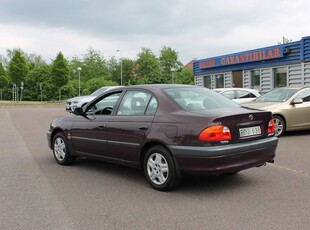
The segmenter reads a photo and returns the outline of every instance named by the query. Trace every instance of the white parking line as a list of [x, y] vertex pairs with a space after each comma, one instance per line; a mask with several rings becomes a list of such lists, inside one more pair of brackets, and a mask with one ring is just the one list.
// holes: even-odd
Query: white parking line
[[280, 165], [272, 164], [267, 164], [269, 165], [277, 168], [282, 169], [295, 173], [305, 175], [310, 177], [310, 174], [306, 172], [300, 170], [296, 170], [291, 168]]

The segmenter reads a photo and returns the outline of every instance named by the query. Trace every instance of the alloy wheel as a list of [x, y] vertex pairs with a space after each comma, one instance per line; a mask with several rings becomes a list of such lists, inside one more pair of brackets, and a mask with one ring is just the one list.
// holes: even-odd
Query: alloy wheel
[[148, 158], [147, 167], [147, 172], [150, 179], [153, 183], [157, 185], [161, 185], [165, 183], [168, 178], [169, 174], [169, 167], [167, 161], [164, 156], [159, 153], [154, 153]]
[[66, 156], [66, 146], [64, 140], [61, 138], [59, 137], [55, 139], [54, 146], [54, 151], [55, 157], [56, 157], [59, 162], [60, 160], [60, 162], [64, 160]]
[[282, 135], [284, 131], [285, 126], [284, 121], [280, 118], [278, 117], [274, 117], [275, 129], [275, 136], [277, 136], [277, 137]]

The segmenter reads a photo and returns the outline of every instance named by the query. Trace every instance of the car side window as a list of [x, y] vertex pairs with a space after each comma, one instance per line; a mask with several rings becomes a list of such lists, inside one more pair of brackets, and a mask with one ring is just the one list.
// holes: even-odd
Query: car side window
[[229, 90], [231, 91], [226, 91], [222, 93], [222, 95], [230, 99], [235, 99], [234, 92], [235, 91]]
[[249, 92], [242, 90], [238, 90], [237, 93], [237, 98], [255, 98], [255, 95], [250, 92]]
[[300, 93], [296, 96], [296, 98], [300, 98], [303, 99], [304, 102], [310, 102], [310, 89], [308, 90], [306, 90]]
[[127, 91], [122, 100], [116, 115], [123, 116], [138, 116], [145, 115], [147, 110], [147, 107], [152, 96], [151, 94], [143, 91]]
[[102, 99], [97, 102], [87, 109], [86, 114], [89, 115], [108, 115], [112, 114], [112, 112], [117, 102], [120, 95], [120, 92], [116, 92], [118, 93], [114, 93], [102, 98]]
[[150, 102], [148, 106], [146, 111], [146, 115], [149, 115], [154, 116], [157, 110], [158, 104], [158, 103], [155, 97], [152, 97]]

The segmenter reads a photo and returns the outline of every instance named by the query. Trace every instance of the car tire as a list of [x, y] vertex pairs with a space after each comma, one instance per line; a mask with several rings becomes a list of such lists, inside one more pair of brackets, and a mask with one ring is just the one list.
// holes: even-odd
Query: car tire
[[53, 146], [53, 152], [56, 162], [61, 165], [69, 165], [75, 162], [76, 157], [71, 155], [70, 150], [68, 146], [68, 143], [63, 133], [60, 132], [56, 134], [53, 139], [53, 143], [52, 148]]
[[179, 184], [181, 180], [177, 175], [174, 161], [171, 155], [168, 150], [164, 146], [157, 145], [150, 148], [147, 152], [144, 159], [144, 173], [147, 180], [150, 185], [157, 190], [164, 191], [168, 191], [176, 188]]
[[273, 116], [274, 121], [275, 125], [275, 136], [277, 137], [281, 137], [279, 136], [283, 135], [286, 130], [286, 124], [284, 119], [280, 116], [274, 115], [276, 116]]

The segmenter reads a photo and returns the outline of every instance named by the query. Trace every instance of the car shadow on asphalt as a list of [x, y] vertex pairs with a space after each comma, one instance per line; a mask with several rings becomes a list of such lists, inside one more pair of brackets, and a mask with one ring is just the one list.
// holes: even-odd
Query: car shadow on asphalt
[[139, 184], [142, 184], [147, 181], [145, 181], [144, 176], [142, 170], [137, 169], [135, 168], [127, 167], [122, 165], [101, 161], [85, 158], [78, 158], [73, 166], [74, 167], [78, 167], [84, 170], [86, 170], [98, 173], [99, 172], [104, 174], [107, 175], [115, 177], [117, 176], [121, 178], [125, 178], [129, 180]]
[[[243, 173], [245, 172], [241, 172], [231, 175], [209, 176], [194, 176], [184, 175], [181, 183], [177, 188], [172, 191], [181, 194], [185, 192], [194, 192], [211, 193], [230, 190], [246, 186], [246, 187], [251, 186], [255, 181], [255, 177], [253, 178]], [[109, 177], [117, 178], [122, 180], [126, 179], [126, 183], [134, 184], [142, 189], [148, 188], [152, 189], [148, 184], [145, 178], [142, 170], [137, 169], [115, 164], [84, 158], [79, 158], [76, 162], [72, 167], [79, 168], [79, 170], [86, 170], [89, 172], [99, 174], [103, 174]]]
[[305, 130], [301, 131], [293, 131], [285, 132], [282, 137], [281, 135], [280, 138], [284, 137], [297, 136], [305, 136], [310, 135], [310, 130]]
[[216, 175], [194, 176], [184, 176], [180, 190], [185, 192], [193, 191], [197, 192], [197, 191], [205, 193], [206, 192], [212, 193], [217, 192], [224, 191], [241, 188], [242, 187], [251, 187], [254, 182], [255, 184], [254, 178], [251, 178], [247, 176], [244, 172], [239, 172], [238, 174], [234, 174], [230, 175], [231, 174], [220, 175], [216, 176]]

